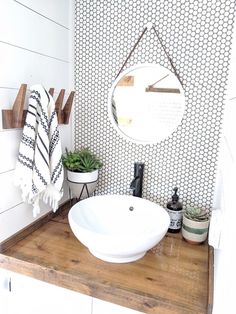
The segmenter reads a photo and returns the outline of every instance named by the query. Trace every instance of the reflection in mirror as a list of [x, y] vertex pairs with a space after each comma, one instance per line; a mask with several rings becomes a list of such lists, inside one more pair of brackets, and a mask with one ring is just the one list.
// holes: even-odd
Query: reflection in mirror
[[120, 74], [113, 84], [109, 94], [108, 109], [112, 124], [122, 136], [134, 142], [147, 144], [157, 143], [171, 135], [180, 124], [184, 113], [185, 105], [184, 91], [177, 77], [168, 69], [156, 64], [141, 64], [130, 68]]

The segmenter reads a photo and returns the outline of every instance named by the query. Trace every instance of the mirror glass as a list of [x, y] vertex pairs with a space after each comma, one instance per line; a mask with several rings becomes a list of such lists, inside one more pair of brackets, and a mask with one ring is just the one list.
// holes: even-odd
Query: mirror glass
[[185, 108], [185, 102], [184, 91], [177, 77], [171, 71], [166, 68], [156, 64], [140, 64], [129, 68], [119, 75], [113, 84], [109, 94], [108, 110], [111, 121], [116, 130], [123, 136], [131, 141], [138, 143], [150, 144], [157, 143], [171, 135], [181, 123]]

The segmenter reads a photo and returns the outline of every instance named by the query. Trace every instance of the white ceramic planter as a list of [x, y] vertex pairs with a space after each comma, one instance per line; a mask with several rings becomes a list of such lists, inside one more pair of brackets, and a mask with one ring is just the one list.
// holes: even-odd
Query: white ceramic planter
[[205, 221], [194, 221], [189, 219], [184, 216], [183, 215], [182, 233], [182, 237], [183, 235], [184, 239], [191, 243], [196, 244], [197, 244], [201, 243], [205, 241], [207, 237], [209, 225], [209, 220]]
[[[84, 199], [92, 195], [96, 188], [98, 176], [98, 170], [97, 170], [90, 172], [84, 173], [74, 172], [67, 170], [67, 177], [69, 186], [73, 196], [77, 198]], [[87, 190], [86, 188], [87, 185]]]

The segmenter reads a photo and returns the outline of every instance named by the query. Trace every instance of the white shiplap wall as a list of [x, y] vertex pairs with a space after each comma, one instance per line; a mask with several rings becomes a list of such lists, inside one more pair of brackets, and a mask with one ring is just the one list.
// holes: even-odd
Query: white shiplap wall
[[236, 22], [235, 20], [233, 44], [232, 48], [230, 68], [228, 80], [228, 87], [226, 95], [226, 106], [224, 116], [224, 121], [219, 162], [218, 167], [218, 174], [217, 187], [215, 195], [215, 207], [221, 215], [219, 221], [220, 226], [216, 225], [216, 230], [221, 230], [220, 237], [215, 239], [220, 243], [219, 249], [215, 249], [214, 278], [214, 299], [213, 314], [230, 313], [235, 313], [235, 300], [236, 278], [236, 272], [235, 267], [236, 259], [235, 240], [236, 236], [235, 221], [235, 197], [236, 157], [236, 125], [235, 121], [236, 117], [236, 35]]
[[[72, 44], [73, 28], [72, 24], [73, 18], [73, 0], [21, 0], [17, 1], [13, 0], [0, 0], [0, 7], [0, 115], [2, 109], [9, 109], [11, 108], [19, 88], [22, 83], [26, 83], [29, 87], [34, 84], [39, 83], [44, 85], [46, 89], [55, 87], [55, 98], [62, 88], [66, 89], [65, 99], [73, 88], [72, 80], [73, 76]], [[0, 117], [0, 242], [7, 238], [33, 221], [31, 206], [25, 205], [22, 201], [19, 189], [13, 186], [12, 181], [22, 130], [18, 129], [6, 130], [2, 129], [2, 118]], [[72, 144], [71, 123], [69, 125], [60, 125], [60, 131], [63, 148], [68, 147], [70, 148]], [[65, 201], [68, 197], [67, 189], [65, 187], [65, 195], [62, 201]], [[46, 206], [41, 213], [43, 214], [49, 210]], [[27, 107], [27, 96], [25, 105]]]

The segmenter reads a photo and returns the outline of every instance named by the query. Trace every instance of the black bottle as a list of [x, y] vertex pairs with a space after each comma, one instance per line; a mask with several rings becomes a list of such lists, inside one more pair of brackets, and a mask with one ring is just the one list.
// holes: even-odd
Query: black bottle
[[168, 232], [173, 233], [177, 233], [181, 230], [182, 222], [182, 204], [183, 203], [179, 202], [179, 197], [177, 194], [178, 188], [176, 187], [173, 189], [175, 193], [172, 196], [172, 200], [167, 203], [167, 212], [169, 213], [170, 219], [170, 223], [169, 227]]

